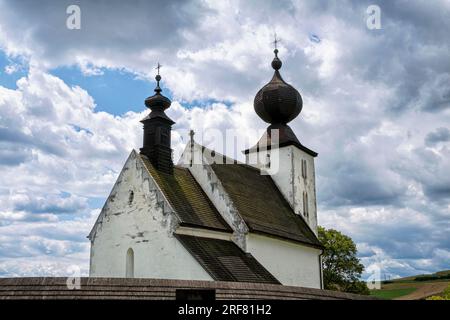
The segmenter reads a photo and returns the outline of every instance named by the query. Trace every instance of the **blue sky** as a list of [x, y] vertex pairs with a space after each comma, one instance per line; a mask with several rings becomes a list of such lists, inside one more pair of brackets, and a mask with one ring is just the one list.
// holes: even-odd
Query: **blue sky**
[[[199, 132], [235, 130], [244, 137], [252, 137], [252, 131], [266, 128], [253, 109], [254, 94], [271, 78], [272, 38], [275, 31], [281, 39], [279, 46], [283, 78], [298, 89], [304, 100], [304, 110], [291, 126], [303, 144], [319, 152], [316, 167], [319, 224], [343, 231], [355, 240], [368, 276], [376, 267], [392, 277], [450, 269], [450, 86], [450, 40], [447, 33], [450, 28], [450, 6], [448, 1], [376, 1], [381, 9], [381, 30], [369, 30], [366, 24], [366, 10], [371, 1], [283, 1], [235, 1], [230, 2], [198, 1], [169, 2], [159, 1], [128, 3], [118, 1], [102, 2], [79, 1], [82, 13], [81, 30], [66, 29], [66, 8], [71, 1], [44, 1], [37, 5], [32, 1], [0, 1], [0, 174], [3, 178], [0, 187], [0, 276], [41, 275], [64, 275], [72, 265], [79, 266], [83, 275], [88, 272], [89, 244], [86, 238], [128, 154], [141, 146], [142, 132], [140, 120], [146, 115], [144, 99], [153, 93], [156, 63], [161, 62], [163, 93], [173, 100], [168, 113], [176, 122], [172, 139], [176, 154], [184, 147], [189, 129]], [[219, 143], [212, 140], [210, 146], [220, 148]]]
[[139, 78], [134, 74], [124, 70], [108, 69], [102, 69], [101, 74], [88, 76], [84, 75], [80, 69], [75, 65], [70, 67], [60, 67], [50, 70], [51, 73], [61, 79], [67, 84], [71, 86], [79, 86], [87, 90], [94, 99], [96, 104], [96, 111], [104, 111], [119, 116], [129, 111], [140, 112], [145, 108], [142, 97], [151, 95], [152, 85], [148, 80]]

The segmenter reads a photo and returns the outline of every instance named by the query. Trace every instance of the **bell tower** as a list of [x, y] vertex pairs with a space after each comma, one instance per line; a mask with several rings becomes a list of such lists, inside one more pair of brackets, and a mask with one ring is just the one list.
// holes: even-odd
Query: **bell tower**
[[275, 71], [273, 77], [264, 87], [259, 90], [254, 99], [254, 107], [255, 111], [261, 119], [269, 124], [268, 128], [256, 145], [244, 151], [246, 158], [246, 163], [260, 169], [262, 174], [269, 174], [296, 214], [300, 215], [307, 223], [316, 235], [317, 233], [317, 216], [314, 159], [317, 153], [302, 145], [288, 124], [299, 115], [303, 107], [302, 97], [296, 89], [284, 81], [279, 71], [281, 69], [282, 63], [278, 56], [278, 49], [274, 49], [275, 56], [271, 64]]
[[152, 111], [141, 121], [144, 125], [143, 146], [140, 150], [140, 153], [148, 157], [153, 166], [158, 170], [169, 174], [173, 174], [173, 165], [171, 143], [171, 129], [174, 122], [166, 115], [165, 110], [171, 106], [171, 100], [161, 94], [162, 89], [161, 89], [159, 84], [161, 79], [159, 72], [161, 66], [158, 62], [158, 73], [155, 78], [157, 82], [154, 95], [145, 99], [145, 105]]

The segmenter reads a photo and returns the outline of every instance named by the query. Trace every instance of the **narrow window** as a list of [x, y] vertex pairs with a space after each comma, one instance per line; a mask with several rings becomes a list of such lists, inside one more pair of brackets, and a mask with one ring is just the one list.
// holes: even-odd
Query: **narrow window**
[[303, 208], [304, 216], [307, 217], [309, 216], [308, 198], [308, 196], [306, 192], [303, 192]]
[[307, 177], [307, 164], [306, 160], [302, 159], [302, 176], [305, 180]]
[[133, 203], [134, 197], [134, 192], [132, 191], [130, 191], [129, 194], [128, 204], [131, 205]]
[[134, 278], [134, 253], [133, 249], [129, 248], [126, 255], [126, 278]]
[[306, 216], [309, 217], [309, 206], [308, 195], [305, 191], [306, 206]]

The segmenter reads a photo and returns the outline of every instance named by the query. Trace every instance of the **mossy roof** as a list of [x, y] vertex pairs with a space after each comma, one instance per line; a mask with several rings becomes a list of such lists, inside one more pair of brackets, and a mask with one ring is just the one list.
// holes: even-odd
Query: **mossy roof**
[[236, 207], [240, 215], [244, 220], [251, 231], [275, 236], [303, 243], [313, 247], [322, 248], [321, 244], [313, 232], [302, 217], [294, 213], [294, 212], [269, 175], [261, 175], [260, 170], [244, 164], [212, 164], [212, 168], [215, 173]]
[[144, 156], [140, 155], [147, 169], [158, 185], [181, 221], [182, 225], [199, 227], [229, 232], [232, 232], [232, 230], [222, 217], [187, 168], [175, 166], [172, 175], [156, 170], [149, 160]]

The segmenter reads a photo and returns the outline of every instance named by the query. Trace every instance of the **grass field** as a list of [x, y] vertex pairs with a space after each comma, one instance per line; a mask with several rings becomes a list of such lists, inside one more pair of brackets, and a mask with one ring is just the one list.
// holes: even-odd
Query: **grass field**
[[390, 300], [396, 298], [407, 295], [415, 291], [418, 288], [411, 287], [413, 288], [393, 289], [392, 289], [371, 290], [371, 295], [382, 299], [386, 299]]
[[[414, 280], [418, 277], [425, 276], [431, 276], [429, 275], [418, 275], [416, 276], [406, 277], [393, 280], [386, 283], [382, 283], [380, 290], [371, 290], [371, 295], [384, 299], [423, 299], [429, 296], [438, 294], [450, 285], [450, 280], [434, 280], [420, 281]], [[450, 274], [450, 269], [433, 274], [440, 276]]]

